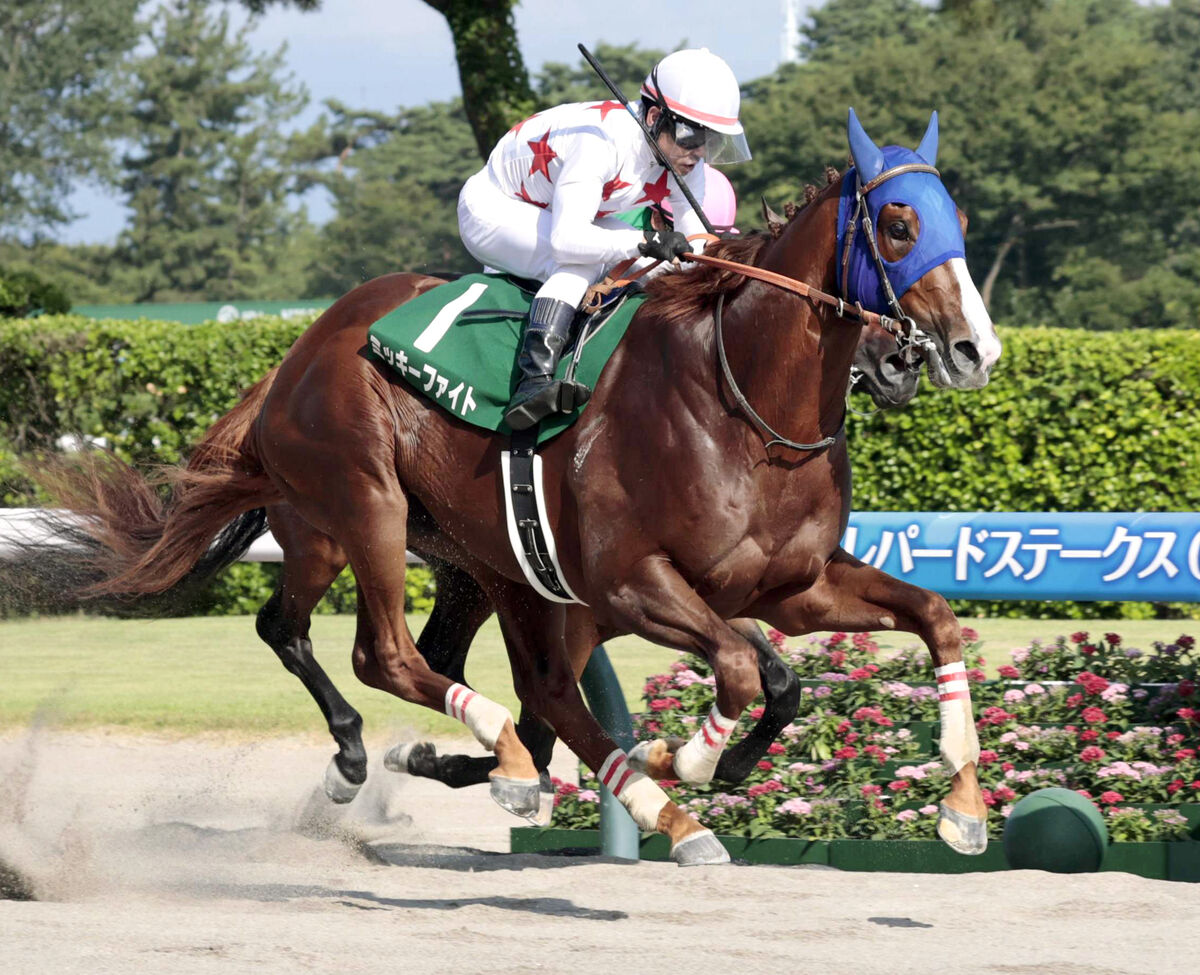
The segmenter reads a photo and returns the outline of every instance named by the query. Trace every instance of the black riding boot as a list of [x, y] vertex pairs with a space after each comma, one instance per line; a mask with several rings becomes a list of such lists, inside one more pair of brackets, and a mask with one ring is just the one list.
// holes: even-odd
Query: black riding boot
[[505, 413], [504, 420], [512, 430], [519, 431], [533, 426], [546, 417], [562, 409], [573, 409], [585, 401], [591, 391], [580, 384], [571, 384], [571, 403], [560, 403], [560, 393], [564, 392], [564, 384], [553, 380], [563, 350], [567, 343], [577, 309], [566, 302], [549, 298], [534, 298], [517, 362], [522, 378]]

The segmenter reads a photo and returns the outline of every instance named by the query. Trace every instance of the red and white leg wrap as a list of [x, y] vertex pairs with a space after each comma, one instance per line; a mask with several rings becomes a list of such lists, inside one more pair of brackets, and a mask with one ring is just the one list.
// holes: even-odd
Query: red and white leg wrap
[[462, 684], [454, 683], [447, 690], [445, 697], [445, 713], [463, 722], [486, 749], [493, 750], [499, 734], [503, 731], [506, 722], [512, 719], [511, 713], [503, 706], [493, 702]]
[[599, 779], [625, 807], [642, 831], [656, 831], [660, 812], [669, 801], [665, 792], [649, 777], [628, 767], [626, 752], [618, 748], [607, 757], [598, 772]]
[[673, 767], [679, 779], [690, 784], [703, 784], [711, 781], [719, 760], [736, 725], [737, 719], [723, 717], [715, 703], [696, 734], [675, 753]]
[[969, 686], [963, 662], [959, 661], [935, 669], [939, 692], [940, 742], [940, 752], [943, 762], [955, 774], [967, 764], [978, 762], [980, 750], [974, 719]]

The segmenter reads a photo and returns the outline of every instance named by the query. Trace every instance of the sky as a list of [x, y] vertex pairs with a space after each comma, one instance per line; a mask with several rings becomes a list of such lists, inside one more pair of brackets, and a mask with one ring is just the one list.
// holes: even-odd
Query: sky
[[[388, 111], [458, 96], [460, 89], [451, 35], [444, 18], [421, 0], [323, 0], [321, 10], [311, 13], [273, 9], [263, 16], [249, 38], [256, 51], [274, 51], [286, 42], [288, 69], [310, 90], [311, 106], [297, 124], [312, 122], [325, 99], [334, 98], [354, 107]], [[724, 58], [743, 82], [771, 72], [781, 62], [786, 0], [657, 0], [649, 7], [654, 17], [625, 14], [629, 7], [574, 0], [522, 0], [516, 11], [518, 38], [527, 67], [533, 74], [547, 61], [577, 63], [577, 43], [593, 48], [599, 41], [671, 50], [684, 41], [689, 46], [706, 46]], [[60, 234], [66, 243], [112, 243], [126, 215], [119, 201], [82, 186], [69, 198], [73, 209], [85, 214]], [[308, 200], [310, 216], [319, 223], [329, 215], [327, 203], [318, 198]], [[819, 0], [796, 0], [800, 14]], [[238, 21], [244, 20], [239, 7], [232, 8]]]

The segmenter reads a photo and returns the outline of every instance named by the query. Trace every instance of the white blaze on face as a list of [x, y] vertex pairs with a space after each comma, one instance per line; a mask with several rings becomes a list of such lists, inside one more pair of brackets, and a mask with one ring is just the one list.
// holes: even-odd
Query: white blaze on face
[[959, 285], [962, 313], [972, 332], [972, 338], [980, 357], [980, 368], [986, 373], [1001, 356], [1001, 344], [997, 336], [993, 323], [980, 295], [971, 277], [964, 258], [952, 258], [949, 262], [950, 269]]

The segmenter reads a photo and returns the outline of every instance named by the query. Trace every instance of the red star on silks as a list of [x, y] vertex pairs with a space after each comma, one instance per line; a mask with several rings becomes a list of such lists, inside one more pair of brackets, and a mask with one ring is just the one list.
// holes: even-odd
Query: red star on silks
[[527, 141], [535, 156], [529, 173], [531, 175], [540, 172], [550, 181], [548, 166], [551, 160], [557, 158], [557, 154], [549, 145], [549, 138], [550, 130], [548, 129], [540, 139]]
[[519, 192], [515, 196], [525, 202], [530, 203], [539, 208], [546, 208], [549, 204], [542, 202], [540, 202], [529, 197], [523, 182], [522, 182]]
[[643, 189], [644, 195], [634, 203], [639, 203], [649, 201], [657, 205], [661, 206], [663, 202], [670, 194], [667, 184], [668, 172], [664, 169], [663, 173], [655, 183], [643, 183]]
[[607, 114], [615, 109], [624, 108], [620, 102], [612, 101], [604, 101], [588, 108], [600, 111], [601, 115], [601, 123], [605, 121]]
[[603, 184], [602, 200], [608, 200], [616, 191], [631, 186], [632, 184], [622, 181], [619, 175]]
[[518, 122], [507, 131], [510, 133], [517, 133], [523, 125], [542, 114], [540, 113], [536, 113]]

